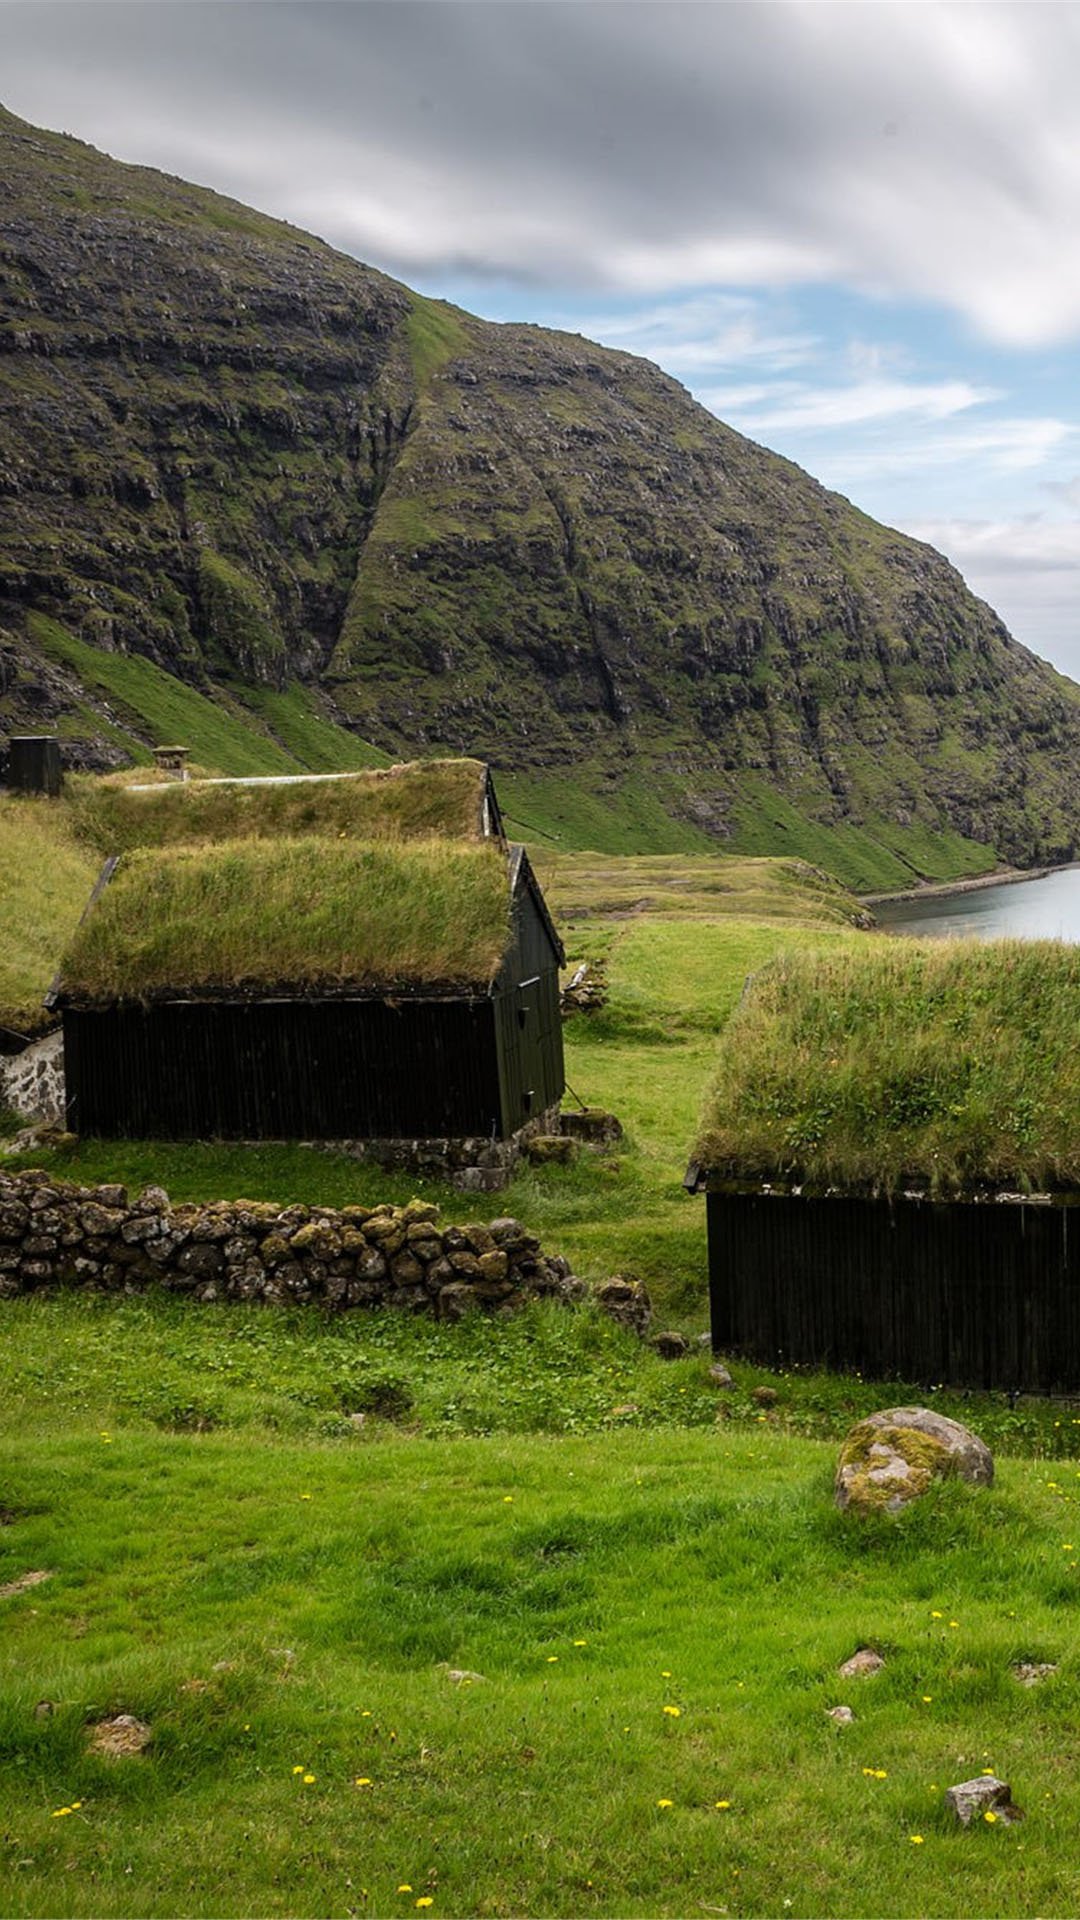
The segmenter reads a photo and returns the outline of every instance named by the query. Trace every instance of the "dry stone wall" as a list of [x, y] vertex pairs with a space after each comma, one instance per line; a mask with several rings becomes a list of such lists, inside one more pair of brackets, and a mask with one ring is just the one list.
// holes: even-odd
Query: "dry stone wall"
[[514, 1218], [497, 1219], [489, 1225], [440, 1226], [436, 1206], [415, 1200], [403, 1206], [325, 1208], [243, 1201], [173, 1206], [162, 1188], [149, 1186], [132, 1200], [122, 1185], [78, 1186], [56, 1180], [42, 1170], [0, 1175], [0, 1298], [58, 1284], [131, 1291], [155, 1284], [205, 1300], [318, 1301], [333, 1309], [386, 1306], [455, 1320], [473, 1308], [510, 1312], [537, 1296], [576, 1301], [587, 1291], [564, 1258], [543, 1253], [539, 1240]]

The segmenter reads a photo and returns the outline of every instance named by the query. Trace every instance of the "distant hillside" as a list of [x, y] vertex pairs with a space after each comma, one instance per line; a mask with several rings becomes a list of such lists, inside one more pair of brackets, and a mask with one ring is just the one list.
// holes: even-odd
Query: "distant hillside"
[[168, 176], [118, 164], [70, 138], [34, 130], [0, 110], [0, 728], [57, 726], [82, 764], [104, 765], [178, 734], [204, 763], [237, 772], [346, 767], [431, 751], [467, 751], [494, 763], [502, 796], [528, 827], [614, 851], [692, 851], [712, 846], [803, 854], [866, 886], [1074, 855], [1080, 806], [1080, 691], [1022, 648], [934, 550], [881, 527], [785, 461], [731, 432], [648, 362], [533, 327], [492, 325], [419, 295], [296, 230]]

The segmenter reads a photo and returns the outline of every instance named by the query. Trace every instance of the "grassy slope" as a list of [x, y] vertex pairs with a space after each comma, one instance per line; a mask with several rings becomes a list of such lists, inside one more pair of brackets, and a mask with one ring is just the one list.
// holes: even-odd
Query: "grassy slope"
[[[201, 767], [237, 775], [356, 770], [388, 764], [389, 756], [321, 713], [313, 692], [295, 682], [282, 693], [228, 679], [206, 695], [138, 656], [103, 652], [74, 637], [55, 622], [33, 614], [28, 626], [46, 657], [75, 670], [92, 698], [109, 702], [112, 738], [140, 764], [150, 764], [146, 742], [188, 744]], [[597, 849], [606, 854], [717, 852], [716, 837], [673, 814], [680, 802], [679, 782], [665, 783], [663, 773], [627, 775], [617, 783], [581, 761], [573, 777], [500, 770], [497, 783], [511, 835], [567, 849]], [[991, 870], [997, 862], [992, 846], [920, 827], [877, 829], [827, 827], [809, 819], [759, 776], [744, 775], [728, 847], [735, 854], [789, 856], [823, 866], [853, 889], [867, 891], [904, 887], [920, 879], [941, 880]], [[426, 352], [436, 350], [442, 335], [422, 333]]]
[[[738, 1368], [737, 1392], [717, 1397], [702, 1353], [670, 1366], [592, 1314], [537, 1309], [517, 1320], [448, 1328], [417, 1321], [71, 1295], [3, 1303], [7, 1384], [0, 1419], [0, 1583], [41, 1567], [51, 1580], [1, 1604], [0, 1762], [6, 1774], [0, 1888], [11, 1915], [360, 1912], [501, 1915], [1033, 1914], [1076, 1910], [1073, 1630], [1080, 1539], [1075, 1468], [1006, 1461], [990, 1494], [949, 1486], [897, 1524], [860, 1529], [830, 1507], [831, 1450], [795, 1434], [832, 1434], [900, 1389]], [[703, 1209], [677, 1186], [704, 1078], [743, 978], [780, 945], [860, 946], [868, 937], [825, 922], [797, 925], [781, 892], [776, 923], [694, 918], [581, 918], [569, 929], [572, 950], [607, 954], [612, 994], [605, 1012], [569, 1028], [569, 1076], [588, 1098], [612, 1101], [632, 1129], [625, 1150], [524, 1175], [497, 1208], [521, 1213], [594, 1276], [629, 1263], [648, 1273], [666, 1320], [702, 1323], [704, 1274]], [[176, 1197], [226, 1192], [333, 1200], [402, 1195], [413, 1185], [311, 1150], [86, 1145], [53, 1160], [75, 1177], [164, 1178]], [[1075, 1456], [1080, 1427], [1059, 1409], [940, 1395], [1001, 1449]], [[990, 1765], [1012, 1781], [1028, 1824], [954, 1832], [941, 1810], [944, 1786]], [[146, 1758], [108, 1763], [85, 1754], [86, 1724], [120, 1710], [141, 1715], [156, 1734]], [[834, 1669], [860, 1643], [880, 1645], [889, 1662], [876, 1681], [842, 1685]], [[1017, 1658], [1062, 1660], [1061, 1674], [1029, 1695], [1008, 1674]], [[825, 1713], [841, 1697], [856, 1707], [856, 1725], [838, 1731]], [[750, 1389], [770, 1377], [781, 1399], [766, 1416]], [[445, 1679], [448, 1665], [486, 1676], [462, 1690]], [[456, 1216], [462, 1199], [428, 1187]]]
[[0, 1024], [28, 1033], [42, 1022], [42, 999], [56, 971], [58, 959], [79, 920], [100, 865], [100, 858], [75, 838], [67, 812], [59, 802], [0, 794], [0, 915], [3, 931], [0, 947]]
[[[61, 1427], [42, 1388], [3, 1410], [4, 1573], [48, 1567], [53, 1578], [5, 1607], [0, 1738], [6, 1769], [2, 1902], [10, 1915], [407, 1913], [424, 1899], [437, 1915], [936, 1914], [1075, 1912], [1080, 1886], [1073, 1839], [1080, 1803], [1072, 1753], [1077, 1684], [1068, 1667], [1076, 1592], [1076, 1494], [1055, 1493], [1035, 1466], [1008, 1464], [990, 1493], [949, 1487], [902, 1523], [861, 1529], [830, 1508], [831, 1450], [763, 1429], [443, 1443], [395, 1438], [314, 1443], [98, 1428], [96, 1402]], [[992, 1765], [1031, 1816], [1021, 1828], [954, 1831], [942, 1808], [944, 1787]], [[86, 1724], [120, 1710], [140, 1715], [155, 1731], [147, 1757], [108, 1763], [85, 1754]], [[888, 1653], [886, 1672], [871, 1682], [839, 1683], [835, 1667], [867, 1640]], [[1030, 1656], [1067, 1661], [1060, 1676], [1031, 1695], [1016, 1688], [1008, 1664]], [[841, 1695], [854, 1700], [856, 1725], [838, 1731], [825, 1714]], [[485, 1676], [461, 1689], [446, 1680], [448, 1666]], [[34, 1405], [35, 1450], [25, 1449], [27, 1404]]]
[[[955, 834], [878, 822], [873, 831], [855, 826], [830, 827], [811, 819], [758, 774], [740, 775], [740, 797], [732, 812], [731, 835], [723, 844], [726, 852], [747, 857], [790, 857], [823, 867], [852, 889], [862, 892], [897, 890], [926, 880], [939, 881], [991, 871], [999, 862], [993, 847]], [[717, 853], [717, 838], [673, 813], [686, 798], [683, 784], [658, 769], [651, 775], [628, 775], [615, 784], [579, 761], [573, 777], [497, 771], [498, 790], [512, 831], [527, 839], [537, 836], [554, 851], [593, 849], [607, 855]]]

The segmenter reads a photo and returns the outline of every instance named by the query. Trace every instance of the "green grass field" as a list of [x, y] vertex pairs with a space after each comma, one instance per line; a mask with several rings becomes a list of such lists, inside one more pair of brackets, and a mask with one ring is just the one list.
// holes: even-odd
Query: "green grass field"
[[[0, 1302], [5, 1368], [0, 1435], [0, 1912], [21, 1915], [817, 1916], [1066, 1914], [1080, 1905], [1075, 1737], [1080, 1540], [1080, 1406], [938, 1392], [933, 1404], [973, 1424], [999, 1456], [993, 1490], [946, 1485], [898, 1520], [863, 1525], [831, 1506], [837, 1439], [859, 1415], [926, 1389], [734, 1364], [735, 1391], [717, 1390], [702, 1348], [670, 1364], [590, 1309], [533, 1308], [512, 1320], [442, 1326], [426, 1320], [70, 1293]], [[841, 896], [815, 882], [793, 897], [789, 873], [721, 871], [690, 856], [665, 863], [572, 862], [552, 877], [572, 957], [604, 962], [608, 1004], [567, 1026], [568, 1079], [582, 1100], [618, 1111], [628, 1131], [617, 1148], [522, 1172], [508, 1193], [467, 1201], [469, 1214], [518, 1213], [590, 1280], [628, 1269], [647, 1279], [661, 1325], [695, 1335], [706, 1325], [704, 1205], [680, 1186], [722, 1029], [750, 975], [784, 951], [856, 952], [882, 938], [852, 929]], [[303, 1146], [87, 1142], [33, 1157], [71, 1179], [160, 1180], [175, 1198], [436, 1199], [447, 1219], [465, 1217], [461, 1195]], [[945, 1787], [991, 1767], [1010, 1781], [1027, 1821], [958, 1831], [942, 1808]], [[94, 1724], [117, 1713], [135, 1714], [153, 1733], [142, 1755], [110, 1760], [88, 1750]], [[887, 1657], [876, 1679], [843, 1683], [835, 1670], [862, 1643]], [[1060, 1670], [1029, 1693], [1009, 1671], [1020, 1660], [1056, 1662]], [[857, 1718], [839, 1729], [826, 1710], [843, 1701]]]

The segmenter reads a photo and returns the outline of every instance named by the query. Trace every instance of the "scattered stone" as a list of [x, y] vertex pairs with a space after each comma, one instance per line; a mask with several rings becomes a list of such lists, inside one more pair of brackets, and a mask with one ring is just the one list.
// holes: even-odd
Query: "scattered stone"
[[46, 1699], [42, 1699], [35, 1705], [34, 1714], [35, 1718], [40, 1721], [48, 1718], [52, 1716], [55, 1710], [54, 1703]]
[[653, 1335], [649, 1343], [662, 1359], [673, 1360], [685, 1357], [690, 1351], [690, 1343], [680, 1331], [670, 1330]]
[[463, 1670], [451, 1668], [447, 1670], [447, 1680], [456, 1685], [461, 1685], [481, 1683], [485, 1680], [485, 1676], [477, 1672], [469, 1670]]
[[562, 1111], [559, 1118], [561, 1133], [594, 1147], [601, 1148], [618, 1143], [624, 1136], [624, 1130], [618, 1118], [612, 1113], [598, 1107], [588, 1107], [583, 1109]]
[[1023, 1811], [1013, 1803], [1010, 1786], [990, 1774], [954, 1785], [946, 1791], [945, 1801], [961, 1824], [966, 1827], [975, 1820], [993, 1816], [989, 1824], [999, 1821], [1007, 1826], [1025, 1818]]
[[151, 1727], [131, 1714], [119, 1714], [101, 1721], [91, 1730], [90, 1751], [112, 1758], [138, 1755], [148, 1746], [153, 1736]]
[[48, 1570], [33, 1570], [0, 1587], [0, 1599], [11, 1598], [36, 1587], [50, 1578], [52, 1573]]
[[862, 1647], [838, 1669], [840, 1676], [846, 1678], [869, 1676], [878, 1673], [885, 1665], [884, 1659], [874, 1648]]
[[849, 1725], [854, 1723], [855, 1717], [853, 1710], [849, 1706], [841, 1704], [827, 1710], [828, 1716], [836, 1725]]
[[644, 1283], [632, 1274], [620, 1274], [610, 1278], [595, 1289], [593, 1297], [598, 1307], [616, 1321], [642, 1337], [646, 1334], [652, 1315], [651, 1301]]
[[603, 963], [581, 963], [560, 993], [561, 1012], [564, 1018], [575, 1012], [593, 1013], [603, 1007], [607, 998], [607, 981]]
[[709, 1367], [709, 1378], [718, 1389], [725, 1390], [730, 1390], [734, 1388], [735, 1382], [729, 1370], [723, 1363], [715, 1362]]
[[1042, 1662], [1020, 1662], [1014, 1664], [1011, 1670], [1018, 1683], [1029, 1688], [1038, 1684], [1059, 1671], [1058, 1663]]
[[537, 1134], [525, 1142], [525, 1155], [534, 1164], [569, 1164], [577, 1157], [578, 1145], [576, 1140], [564, 1134]]
[[991, 1485], [994, 1471], [992, 1455], [983, 1442], [966, 1427], [929, 1409], [904, 1407], [880, 1411], [857, 1423], [848, 1434], [840, 1451], [834, 1496], [839, 1509], [853, 1508], [857, 1512], [899, 1512], [926, 1491], [935, 1479], [956, 1475], [974, 1485]]
[[776, 1390], [766, 1385], [761, 1385], [752, 1390], [751, 1399], [758, 1406], [766, 1409], [774, 1407], [778, 1403], [779, 1395]]
[[223, 1659], [213, 1663], [212, 1671], [217, 1673], [230, 1672], [235, 1670], [236, 1666], [236, 1662], [228, 1659]]

